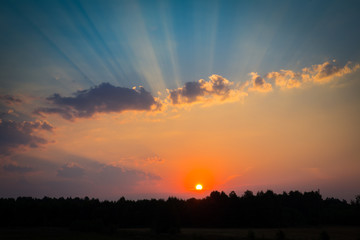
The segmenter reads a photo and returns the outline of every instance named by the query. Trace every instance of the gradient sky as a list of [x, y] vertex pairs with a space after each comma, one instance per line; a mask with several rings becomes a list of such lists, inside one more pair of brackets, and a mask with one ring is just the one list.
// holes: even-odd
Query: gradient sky
[[[293, 190], [307, 191], [318, 190], [326, 197], [330, 196], [350, 200], [360, 193], [360, 3], [356, 1], [186, 1], [8, 1], [0, 1], [0, 197], [34, 196], [67, 197], [86, 196], [104, 199], [166, 197], [203, 197], [213, 190], [234, 191], [241, 195], [246, 189], [256, 191], [271, 189], [277, 192]], [[194, 186], [200, 182], [205, 190], [196, 193]]]

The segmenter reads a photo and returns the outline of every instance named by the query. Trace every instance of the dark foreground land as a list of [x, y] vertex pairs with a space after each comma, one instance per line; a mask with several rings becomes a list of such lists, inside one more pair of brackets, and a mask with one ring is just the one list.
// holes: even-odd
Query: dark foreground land
[[208, 197], [201, 199], [194, 198], [186, 200], [170, 197], [166, 200], [162, 199], [140, 200], [134, 201], [121, 198], [117, 201], [101, 201], [97, 199], [81, 198], [47, 198], [37, 199], [26, 197], [0, 199], [0, 239], [124, 239], [211, 239], [258, 239], [337, 240], [360, 240], [360, 195], [350, 202], [333, 198], [323, 199], [319, 191], [306, 192], [292, 191], [288, 193], [277, 194], [269, 190], [265, 192], [259, 192], [255, 195], [247, 190], [241, 197], [232, 192], [228, 195], [223, 192], [214, 191]]
[[21, 239], [38, 240], [52, 239], [53, 240], [116, 240], [151, 240], [156, 239], [163, 240], [167, 239], [174, 240], [251, 240], [259, 239], [264, 240], [279, 240], [283, 239], [294, 240], [360, 240], [360, 228], [356, 227], [334, 227], [302, 228], [270, 229], [267, 228], [251, 229], [218, 229], [212, 228], [208, 229], [204, 228], [186, 228], [175, 234], [169, 234], [165, 233], [159, 234], [154, 233], [151, 229], [146, 228], [136, 229], [118, 229], [110, 234], [106, 233], [81, 232], [60, 228], [12, 228], [0, 230], [0, 239], [5, 240], [17, 240]]

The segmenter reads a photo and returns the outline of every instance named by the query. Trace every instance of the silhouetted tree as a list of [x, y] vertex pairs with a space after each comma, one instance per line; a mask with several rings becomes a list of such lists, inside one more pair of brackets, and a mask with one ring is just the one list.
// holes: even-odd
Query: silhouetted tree
[[186, 200], [170, 197], [166, 201], [162, 199], [127, 200], [123, 197], [116, 201], [100, 201], [89, 197], [81, 198], [48, 198], [38, 199], [27, 197], [0, 199], [0, 227], [31, 227], [35, 226], [66, 227], [75, 230], [105, 232], [110, 233], [119, 227], [123, 228], [136, 227], [151, 227], [156, 233], [176, 233], [183, 227], [275, 227], [279, 228], [284, 227], [327, 225], [353, 225], [360, 226], [360, 196], [350, 203], [333, 198], [322, 199], [319, 191], [314, 191], [302, 193], [298, 191], [292, 191], [288, 193], [277, 194], [270, 190], [258, 192], [255, 196], [251, 191], [245, 191], [241, 197], [232, 191], [228, 196], [225, 192], [214, 191], [207, 197], [200, 199], [193, 198]]

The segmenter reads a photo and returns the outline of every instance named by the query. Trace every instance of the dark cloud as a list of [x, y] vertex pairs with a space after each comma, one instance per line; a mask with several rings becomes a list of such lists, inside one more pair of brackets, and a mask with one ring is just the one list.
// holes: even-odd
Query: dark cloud
[[34, 111], [35, 114], [42, 115], [41, 113], [52, 114], [58, 114], [64, 118], [65, 119], [70, 120], [74, 118], [74, 116], [72, 112], [71, 108], [67, 107], [62, 107], [64, 108], [39, 108]]
[[34, 132], [40, 130], [52, 131], [53, 127], [49, 123], [41, 121], [28, 121], [18, 122], [10, 120], [4, 120], [0, 119], [0, 155], [8, 155], [12, 150], [17, 148], [21, 146], [26, 146], [30, 147], [35, 148], [42, 144], [46, 144], [48, 141], [41, 137], [35, 135]]
[[7, 164], [9, 165], [4, 165], [3, 168], [4, 171], [8, 172], [25, 173], [33, 172], [35, 170], [32, 168], [28, 167], [20, 166], [13, 164]]
[[180, 103], [180, 100], [185, 98], [186, 100], [184, 101], [188, 102], [192, 102], [196, 101], [199, 96], [203, 96], [205, 92], [205, 89], [203, 88], [203, 84], [202, 80], [197, 82], [188, 82], [181, 88], [170, 90], [170, 100], [171, 98], [173, 104], [177, 104]]
[[57, 171], [57, 176], [67, 178], [79, 178], [83, 176], [85, 172], [85, 170], [77, 164], [74, 163], [71, 163], [64, 165], [62, 168]]
[[21, 99], [11, 95], [0, 95], [0, 100], [4, 102], [9, 105], [17, 104], [22, 103], [22, 100]]
[[148, 92], [142, 87], [130, 89], [131, 88], [116, 87], [108, 83], [104, 83], [86, 90], [78, 91], [74, 93], [74, 97], [63, 97], [59, 94], [55, 94], [47, 98], [54, 107], [39, 108], [35, 110], [35, 113], [40, 114], [42, 113], [51, 114], [55, 113], [60, 115], [64, 118], [70, 120], [76, 118], [87, 118], [92, 116], [97, 113], [101, 113], [120, 112], [128, 110], [150, 110], [160, 106], [160, 103]]
[[187, 82], [183, 87], [169, 90], [169, 98], [172, 104], [187, 104], [197, 102], [206, 102], [211, 101], [216, 99], [220, 101], [227, 99], [236, 97], [242, 94], [238, 89], [233, 89], [230, 87], [234, 84], [222, 76], [217, 75], [213, 75], [209, 77], [210, 81], [205, 81], [204, 79], [194, 82]]
[[265, 83], [264, 79], [259, 76], [257, 76], [254, 80], [255, 82], [253, 83], [257, 86], [263, 86]]

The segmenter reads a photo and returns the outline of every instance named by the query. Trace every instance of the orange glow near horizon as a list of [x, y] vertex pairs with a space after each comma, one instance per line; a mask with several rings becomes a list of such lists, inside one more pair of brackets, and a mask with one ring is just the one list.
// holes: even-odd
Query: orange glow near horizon
[[196, 191], [209, 190], [213, 188], [214, 186], [215, 181], [213, 175], [209, 170], [203, 169], [195, 169], [188, 173], [185, 179], [185, 186], [187, 191]]

